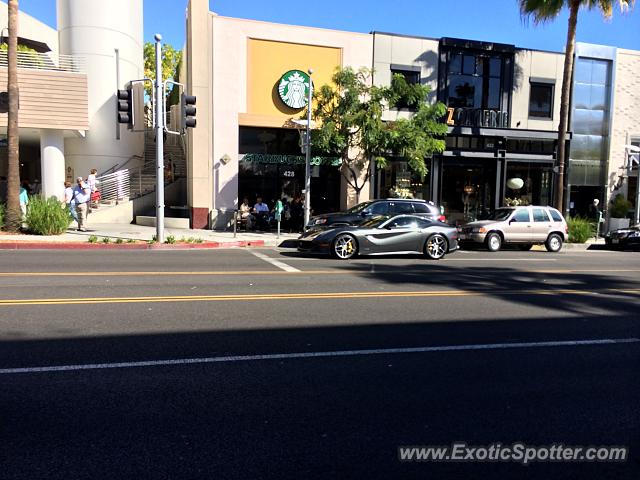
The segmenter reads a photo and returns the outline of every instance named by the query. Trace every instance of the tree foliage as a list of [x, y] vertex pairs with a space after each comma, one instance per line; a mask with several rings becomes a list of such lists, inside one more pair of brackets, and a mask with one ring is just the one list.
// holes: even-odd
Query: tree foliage
[[[183, 51], [174, 49], [174, 47], [167, 43], [162, 44], [162, 75], [165, 80], [170, 79], [177, 80]], [[145, 42], [144, 47], [144, 76], [155, 81], [156, 75], [155, 42]], [[153, 92], [153, 87], [149, 82], [145, 82], [145, 93], [152, 98]]]
[[[360, 192], [370, 178], [370, 164], [372, 160], [380, 167], [385, 167], [391, 154], [406, 157], [410, 169], [423, 178], [427, 173], [425, 158], [434, 153], [441, 153], [445, 148], [444, 138], [447, 132], [447, 126], [440, 121], [447, 108], [441, 103], [427, 104], [428, 87], [423, 85], [409, 85], [401, 74], [394, 75], [389, 86], [371, 85], [371, 70], [365, 68], [356, 71], [348, 67], [337, 70], [332, 78], [332, 83], [319, 88], [314, 95], [315, 105], [312, 117], [320, 124], [312, 134], [313, 146], [326, 154], [337, 155], [342, 159], [341, 171], [347, 182], [355, 190], [357, 200]], [[389, 121], [382, 120], [385, 109], [397, 107], [401, 103], [415, 110], [410, 117]]]

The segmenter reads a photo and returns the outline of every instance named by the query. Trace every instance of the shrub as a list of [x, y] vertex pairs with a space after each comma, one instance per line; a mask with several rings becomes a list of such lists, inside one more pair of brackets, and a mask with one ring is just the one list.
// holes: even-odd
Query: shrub
[[200, 244], [204, 243], [204, 240], [201, 238], [197, 238], [193, 241], [195, 241], [195, 243]]
[[117, 238], [115, 242], [117, 244], [123, 244], [124, 242], [122, 238]]
[[5, 204], [0, 203], [0, 228], [4, 226]]
[[133, 239], [127, 239], [127, 243], [132, 244], [130, 243], [135, 243], [135, 240]]
[[567, 219], [569, 242], [572, 243], [584, 243], [591, 237], [595, 236], [595, 224], [591, 223], [588, 219], [581, 217], [573, 217]]
[[65, 205], [61, 204], [55, 197], [45, 199], [39, 196], [34, 196], [29, 198], [29, 203], [25, 222], [29, 231], [38, 235], [58, 235], [66, 232], [72, 220], [71, 214]]
[[176, 243], [176, 239], [175, 236], [171, 235], [168, 235], [165, 240], [165, 243], [168, 244], [174, 244]]
[[110, 243], [110, 238], [108, 237], [104, 237], [102, 240], [103, 243], [106, 244]]
[[626, 199], [623, 195], [618, 194], [611, 203], [611, 206], [609, 211], [611, 218], [625, 218], [628, 212], [631, 207], [631, 202]]
[[88, 242], [91, 243], [97, 243], [98, 239], [99, 238], [95, 235], [90, 235], [88, 239]]

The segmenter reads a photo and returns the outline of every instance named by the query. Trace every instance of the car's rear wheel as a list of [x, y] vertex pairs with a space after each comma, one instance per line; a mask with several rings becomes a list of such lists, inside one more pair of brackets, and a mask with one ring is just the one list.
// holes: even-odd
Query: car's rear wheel
[[446, 239], [443, 235], [436, 233], [428, 238], [425, 244], [424, 248], [424, 252], [426, 256], [430, 259], [434, 260], [438, 260], [444, 257], [448, 250], [448, 243]]
[[546, 249], [550, 252], [559, 252], [561, 249], [563, 244], [563, 240], [561, 236], [556, 233], [551, 233], [548, 237], [545, 243]]
[[358, 248], [357, 241], [352, 235], [348, 234], [339, 234], [333, 242], [331, 251], [333, 256], [338, 259], [345, 260], [349, 259], [353, 257], [357, 254]]
[[518, 245], [519, 250], [524, 251], [528, 251], [532, 249], [533, 245], [534, 244], [522, 244]]
[[486, 236], [485, 241], [486, 248], [491, 252], [495, 252], [499, 251], [502, 245], [502, 238], [499, 234], [495, 232], [491, 232]]

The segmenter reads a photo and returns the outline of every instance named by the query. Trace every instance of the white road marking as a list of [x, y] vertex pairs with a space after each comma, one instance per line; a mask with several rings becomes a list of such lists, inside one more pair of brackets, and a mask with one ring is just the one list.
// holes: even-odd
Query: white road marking
[[8, 368], [0, 369], [0, 375], [15, 374], [110, 369], [199, 364], [240, 362], [247, 361], [264, 361], [297, 359], [342, 357], [422, 353], [457, 351], [490, 350], [525, 348], [543, 348], [627, 344], [640, 342], [640, 338], [620, 338], [616, 339], [603, 339], [533, 342], [522, 342], [439, 346], [404, 348], [371, 349], [332, 351], [286, 353], [209, 357], [140, 361], [109, 363], [30, 367]]
[[248, 250], [251, 254], [263, 260], [268, 263], [277, 267], [287, 272], [300, 272], [300, 270], [295, 268], [269, 256], [254, 250]]

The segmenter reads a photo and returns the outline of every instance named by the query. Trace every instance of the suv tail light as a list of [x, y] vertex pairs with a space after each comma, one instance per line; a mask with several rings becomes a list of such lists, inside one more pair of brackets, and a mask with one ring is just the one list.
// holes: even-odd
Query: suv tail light
[[446, 216], [444, 215], [440, 215], [438, 218], [438, 220], [444, 223], [446, 223]]

